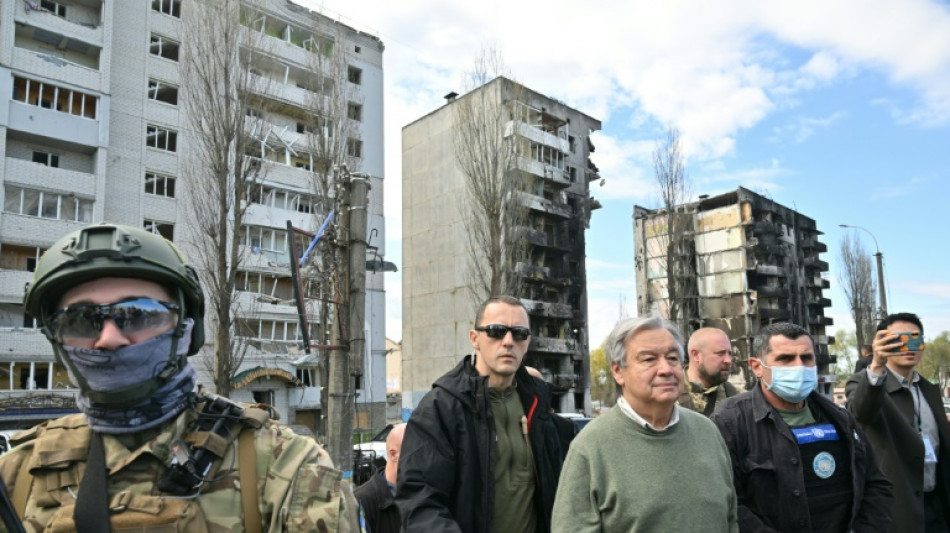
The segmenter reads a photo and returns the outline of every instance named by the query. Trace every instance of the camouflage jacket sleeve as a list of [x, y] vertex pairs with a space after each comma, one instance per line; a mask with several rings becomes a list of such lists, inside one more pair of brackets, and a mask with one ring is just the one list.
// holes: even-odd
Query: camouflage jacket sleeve
[[256, 449], [258, 461], [258, 480], [262, 500], [260, 504], [265, 523], [269, 532], [294, 533], [324, 531], [344, 533], [354, 533], [359, 531], [356, 517], [357, 506], [348, 484], [342, 480], [342, 472], [334, 468], [328, 453], [310, 438], [294, 434], [289, 428], [268, 424], [259, 430], [256, 439]]

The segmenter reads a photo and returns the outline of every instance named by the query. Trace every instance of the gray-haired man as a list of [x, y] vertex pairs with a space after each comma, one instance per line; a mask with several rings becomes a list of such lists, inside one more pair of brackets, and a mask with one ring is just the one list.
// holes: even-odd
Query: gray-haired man
[[683, 379], [683, 338], [676, 327], [658, 317], [625, 319], [616, 325], [608, 338], [606, 348], [613, 376], [621, 392], [617, 405], [590, 423], [573, 441], [565, 461], [555, 501], [552, 530], [565, 532], [636, 531], [737, 531], [736, 500], [728, 451], [714, 425], [702, 415], [679, 407], [677, 401]]

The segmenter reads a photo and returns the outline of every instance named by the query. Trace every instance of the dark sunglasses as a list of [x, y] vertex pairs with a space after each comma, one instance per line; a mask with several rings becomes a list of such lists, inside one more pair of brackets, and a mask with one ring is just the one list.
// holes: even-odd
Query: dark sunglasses
[[531, 335], [530, 328], [519, 326], [510, 327], [497, 324], [490, 324], [490, 325], [475, 327], [474, 330], [484, 332], [490, 337], [496, 339], [503, 339], [510, 330], [513, 340], [518, 341], [524, 341]]
[[71, 305], [57, 311], [50, 317], [50, 328], [58, 341], [63, 343], [65, 339], [95, 339], [100, 336], [105, 319], [112, 319], [123, 334], [127, 336], [147, 330], [169, 327], [177, 323], [180, 307], [176, 304], [143, 297], [110, 304], [81, 304]]

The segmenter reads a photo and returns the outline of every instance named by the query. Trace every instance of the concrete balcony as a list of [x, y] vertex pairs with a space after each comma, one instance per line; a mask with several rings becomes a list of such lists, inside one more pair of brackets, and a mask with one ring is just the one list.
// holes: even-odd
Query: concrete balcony
[[24, 288], [26, 284], [32, 281], [33, 272], [1, 269], [0, 270], [0, 302], [13, 303], [19, 304], [23, 302]]
[[776, 265], [760, 265], [762, 264], [755, 266], [754, 271], [755, 269], [756, 274], [768, 276], [787, 277], [784, 268]]
[[[101, 18], [101, 14], [91, 11], [81, 14], [97, 22], [84, 25], [49, 12], [32, 8], [30, 4], [38, 5], [40, 2], [27, 2], [15, 2], [16, 8], [15, 17], [16, 23], [59, 34], [66, 38], [77, 40], [93, 45], [101, 49], [103, 45], [103, 28], [98, 23]], [[102, 11], [101, 1], [94, 11]], [[69, 6], [74, 10], [78, 6]]]
[[299, 46], [297, 46], [283, 39], [248, 29], [251, 41], [257, 38], [260, 38], [261, 49], [267, 50], [276, 57], [280, 57], [282, 62], [289, 63], [293, 63], [308, 69], [320, 64], [321, 62], [313, 53]]
[[[0, 363], [31, 361], [53, 361], [53, 354], [51, 346], [46, 338], [38, 329], [26, 328], [0, 328]], [[21, 302], [22, 300], [22, 286], [21, 288]]]
[[567, 154], [570, 150], [569, 141], [556, 135], [552, 134], [520, 121], [510, 121], [505, 128], [505, 136], [507, 137], [514, 133], [529, 140], [548, 146], [555, 148], [561, 152]]
[[827, 245], [818, 241], [818, 235], [810, 235], [802, 238], [800, 244], [803, 249], [810, 250], [814, 250], [819, 253], [823, 252], [827, 252]]
[[521, 301], [525, 306], [529, 314], [549, 317], [569, 319], [573, 317], [572, 309], [569, 305], [556, 303], [538, 301], [521, 298]]
[[[87, 118], [51, 109], [44, 108], [16, 101], [10, 101], [9, 106], [8, 128], [43, 137], [61, 140], [70, 143], [90, 147], [98, 147], [100, 143], [100, 120]], [[99, 111], [100, 115], [108, 108], [100, 105]]]
[[326, 96], [321, 95], [295, 85], [272, 79], [262, 75], [250, 74], [248, 88], [254, 93], [283, 104], [291, 106], [303, 112], [311, 108], [329, 109], [329, 102]]
[[83, 66], [63, 60], [47, 53], [15, 47], [12, 52], [11, 68], [25, 72], [30, 72], [33, 76], [43, 77], [62, 82], [68, 85], [84, 88], [94, 92], [101, 92], [101, 74], [98, 69]]
[[45, 420], [79, 412], [76, 403], [77, 389], [69, 388], [70, 389], [40, 390], [24, 390], [0, 391], [0, 422], [6, 427], [24, 427], [21, 425], [13, 425], [28, 422], [28, 426]]
[[13, 178], [16, 183], [26, 185], [35, 185], [46, 190], [65, 192], [70, 192], [90, 197], [95, 196], [97, 176], [93, 174], [52, 167], [26, 160], [8, 157], [4, 161], [4, 175], [8, 180]]
[[532, 336], [529, 348], [529, 352], [534, 352], [554, 354], [574, 354], [577, 349], [577, 342], [573, 339], [563, 339], [547, 337]]
[[554, 391], [558, 393], [563, 393], [575, 388], [581, 384], [581, 376], [574, 374], [556, 374], [553, 378], [552, 383]]
[[515, 272], [526, 278], [538, 280], [547, 280], [550, 276], [550, 268], [537, 266], [520, 262], [515, 265]]
[[297, 409], [317, 409], [321, 408], [321, 403], [320, 386], [313, 387], [301, 387], [288, 390], [288, 399], [290, 404]]
[[806, 257], [803, 262], [803, 263], [806, 268], [815, 269], [821, 272], [828, 271], [830, 265], [825, 261], [821, 260], [816, 256], [814, 257]]
[[562, 231], [556, 232], [553, 236], [542, 231], [531, 228], [525, 228], [525, 237], [528, 242], [534, 246], [550, 248], [563, 251], [569, 251], [572, 246], [564, 234], [567, 233]]
[[567, 171], [550, 166], [538, 161], [523, 156], [519, 156], [516, 161], [516, 167], [523, 172], [542, 178], [554, 185], [561, 188], [571, 187], [571, 182]]
[[553, 202], [542, 197], [533, 195], [518, 191], [517, 193], [520, 203], [530, 209], [538, 212], [563, 218], [571, 218], [573, 214], [569, 206], [562, 204]]
[[248, 225], [269, 226], [286, 229], [286, 223], [289, 219], [295, 228], [309, 229], [314, 223], [313, 215], [308, 213], [301, 213], [295, 210], [290, 210], [252, 203], [248, 207], [245, 216], [244, 223]]
[[0, 240], [23, 245], [33, 245], [47, 247], [67, 233], [81, 229], [89, 224], [88, 222], [79, 222], [56, 220], [11, 213], [1, 213], [0, 218]]

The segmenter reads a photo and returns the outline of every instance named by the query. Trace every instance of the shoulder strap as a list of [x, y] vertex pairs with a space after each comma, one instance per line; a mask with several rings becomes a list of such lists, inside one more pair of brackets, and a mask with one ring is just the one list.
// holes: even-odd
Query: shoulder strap
[[256, 449], [254, 443], [255, 429], [246, 427], [240, 434], [238, 441], [239, 466], [239, 475], [241, 491], [242, 505], [244, 512], [245, 532], [250, 533], [262, 533], [262, 521], [258, 504]]
[[91, 440], [88, 459], [83, 477], [80, 483], [73, 516], [77, 531], [89, 531], [106, 532], [110, 531], [109, 504], [107, 485], [107, 469], [101, 433], [93, 433]]
[[30, 471], [28, 463], [32, 455], [25, 457], [15, 483], [12, 497], [14, 509], [22, 521], [28, 497], [31, 491], [34, 479]]

